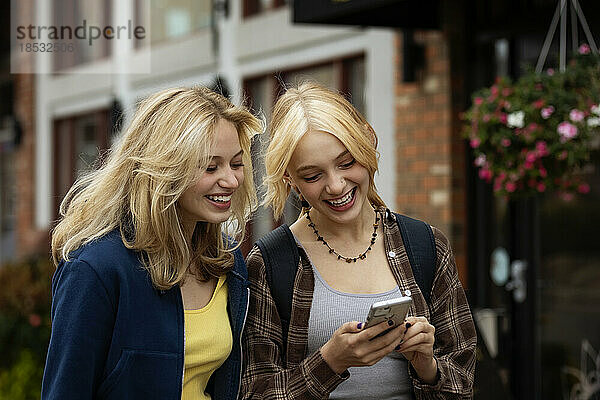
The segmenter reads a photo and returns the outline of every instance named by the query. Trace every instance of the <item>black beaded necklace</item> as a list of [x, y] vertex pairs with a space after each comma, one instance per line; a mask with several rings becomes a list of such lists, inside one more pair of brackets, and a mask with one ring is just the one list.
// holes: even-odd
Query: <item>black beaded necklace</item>
[[356, 257], [346, 257], [340, 254], [327, 243], [327, 242], [319, 233], [310, 217], [310, 209], [306, 209], [306, 217], [309, 222], [308, 226], [312, 228], [314, 232], [317, 237], [317, 241], [319, 241], [328, 248], [330, 254], [334, 254], [338, 260], [343, 260], [349, 263], [355, 262], [360, 259], [362, 260], [366, 258], [367, 254], [372, 248], [375, 243], [377, 236], [377, 230], [379, 223], [379, 217], [376, 211], [375, 214], [375, 221], [373, 225], [374, 230], [371, 239], [370, 244], [366, 250], [363, 253]]

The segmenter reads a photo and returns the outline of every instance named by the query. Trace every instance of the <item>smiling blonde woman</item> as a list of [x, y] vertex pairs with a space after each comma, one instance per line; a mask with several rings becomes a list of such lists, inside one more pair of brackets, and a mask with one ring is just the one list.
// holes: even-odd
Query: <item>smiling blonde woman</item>
[[[61, 219], [52, 234], [52, 254], [57, 267], [53, 280], [52, 330], [42, 388], [42, 399], [237, 399], [241, 361], [240, 337], [245, 318], [247, 299], [247, 273], [242, 256], [234, 241], [242, 237], [246, 220], [256, 201], [250, 157], [250, 139], [262, 129], [261, 123], [244, 108], [235, 106], [223, 97], [204, 87], [168, 89], [155, 94], [141, 102], [129, 126], [111, 150], [104, 165], [77, 181], [61, 203]], [[238, 227], [237, 231], [227, 231], [230, 226]]]
[[[244, 336], [245, 369], [242, 381], [243, 399], [366, 399], [435, 399], [472, 397], [476, 335], [469, 307], [457, 273], [453, 254], [447, 239], [438, 229], [428, 228], [436, 257], [431, 256], [435, 272], [431, 293], [422, 293], [415, 279], [396, 219], [400, 217], [387, 208], [375, 189], [374, 175], [378, 168], [377, 138], [373, 129], [344, 97], [312, 82], [289, 89], [279, 98], [273, 111], [270, 129], [271, 140], [266, 155], [266, 204], [272, 206], [276, 218], [280, 216], [290, 191], [295, 191], [303, 201], [302, 213], [293, 225], [281, 227], [292, 235], [300, 256], [294, 280], [287, 342], [283, 344], [284, 328], [267, 277], [267, 271], [261, 250], [256, 245], [247, 257], [251, 290], [249, 313]], [[372, 303], [396, 298], [411, 292], [413, 302], [405, 321], [400, 326], [384, 323], [366, 328], [363, 322]], [[275, 246], [284, 247], [283, 238]]]

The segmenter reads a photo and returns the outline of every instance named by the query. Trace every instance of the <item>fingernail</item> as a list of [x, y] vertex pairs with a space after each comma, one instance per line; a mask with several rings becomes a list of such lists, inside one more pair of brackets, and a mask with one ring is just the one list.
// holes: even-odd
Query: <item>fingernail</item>
[[364, 325], [362, 323], [358, 323], [357, 325], [357, 329], [360, 329], [358, 330], [362, 329], [362, 325]]
[[408, 322], [407, 321], [406, 326], [407, 329], [411, 327], [412, 326], [410, 322]]
[[401, 346], [400, 345], [400, 344], [396, 346], [395, 349], [397, 352], [399, 350]]
[[395, 323], [394, 322], [393, 320], [388, 320], [388, 325], [391, 326]]

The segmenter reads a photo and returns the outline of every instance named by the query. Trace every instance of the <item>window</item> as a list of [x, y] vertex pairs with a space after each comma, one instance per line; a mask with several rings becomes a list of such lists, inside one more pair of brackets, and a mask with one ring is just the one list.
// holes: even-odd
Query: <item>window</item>
[[150, 14], [151, 22], [151, 27], [150, 40], [152, 44], [186, 36], [204, 28], [210, 27], [211, 23], [212, 4], [212, 0], [151, 0], [151, 10]]
[[101, 110], [84, 115], [56, 120], [54, 124], [54, 188], [55, 210], [57, 214], [60, 203], [75, 180], [84, 172], [93, 168], [100, 151], [108, 148], [109, 116], [108, 110]]
[[365, 114], [365, 105], [364, 101], [365, 91], [365, 68], [363, 56], [356, 56], [330, 62], [312, 67], [293, 70], [281, 73], [281, 78], [286, 85], [296, 85], [302, 81], [311, 80], [318, 82], [325, 86], [339, 91], [347, 97], [347, 98], [361, 114]]
[[284, 5], [289, 1], [285, 0], [243, 0], [243, 16], [246, 17], [261, 13], [267, 10], [274, 9], [280, 7]]
[[[111, 15], [111, 2], [97, 2], [81, 0], [53, 0], [53, 17], [54, 25], [58, 30], [59, 39], [55, 41], [57, 48], [67, 45], [73, 45], [72, 51], [61, 51], [53, 52], [53, 70], [57, 71], [104, 58], [110, 54], [110, 42], [106, 40], [94, 40], [90, 45], [90, 26], [103, 27], [110, 25]], [[80, 37], [85, 34], [86, 38], [77, 40], [76, 34]]]

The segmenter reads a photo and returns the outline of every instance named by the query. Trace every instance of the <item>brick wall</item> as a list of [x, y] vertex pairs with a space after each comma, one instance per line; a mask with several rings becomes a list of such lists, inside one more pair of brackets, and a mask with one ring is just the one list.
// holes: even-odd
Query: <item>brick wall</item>
[[[19, 259], [39, 254], [48, 254], [49, 248], [48, 231], [40, 231], [35, 228], [35, 78], [35, 74], [15, 74], [11, 76], [14, 81], [14, 109], [15, 115], [22, 128], [21, 142], [16, 151], [15, 179], [16, 185], [16, 254]], [[19, 2], [19, 10], [23, 15], [21, 21], [34, 21], [34, 17], [27, 17], [34, 12], [32, 0], [23, 0]], [[33, 59], [31, 57], [22, 59], [26, 63], [33, 63]]]
[[406, 83], [402, 81], [402, 58], [403, 50], [402, 35], [397, 35], [396, 72], [396, 140], [397, 167], [396, 210], [426, 221], [442, 230], [451, 241], [455, 254], [463, 286], [467, 284], [465, 229], [466, 224], [465, 201], [464, 155], [462, 141], [456, 122], [458, 115], [453, 103], [449, 47], [442, 32], [427, 31], [414, 33], [415, 42], [424, 46], [424, 65], [422, 70], [418, 72], [416, 82]]

